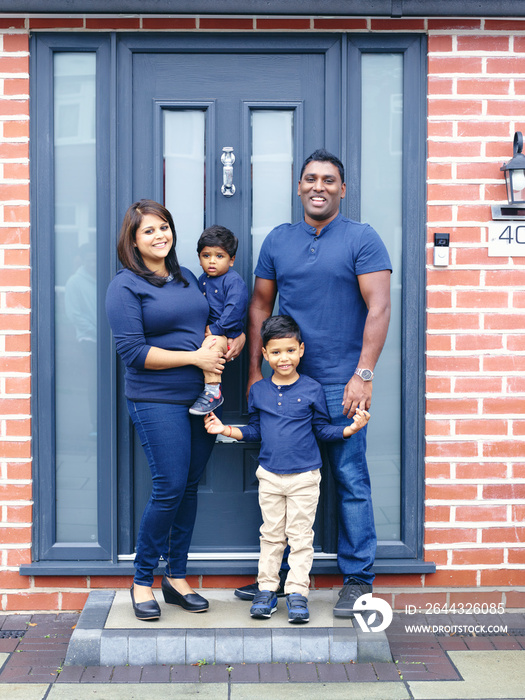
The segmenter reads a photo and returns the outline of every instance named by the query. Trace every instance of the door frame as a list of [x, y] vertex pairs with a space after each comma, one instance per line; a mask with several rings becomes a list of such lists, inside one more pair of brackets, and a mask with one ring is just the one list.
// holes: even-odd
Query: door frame
[[[35, 474], [38, 489], [35, 507], [35, 559], [56, 560], [22, 567], [24, 573], [77, 573], [84, 570], [100, 573], [131, 573], [132, 562], [118, 562], [117, 553], [131, 548], [130, 516], [132, 485], [130, 470], [132, 445], [129, 419], [120, 418], [117, 431], [117, 415], [124, 416], [126, 402], [115, 388], [123, 385], [123, 373], [111, 344], [109, 329], [104, 327], [101, 339], [99, 387], [111, 387], [99, 399], [101, 421], [107, 426], [107, 445], [99, 465], [100, 517], [107, 546], [102, 549], [53, 547], [53, 447], [46, 435], [51, 435], [55, 426], [44, 417], [52, 402], [52, 345], [49, 340], [53, 322], [52, 283], [53, 220], [51, 179], [38, 178], [40, 172], [52, 172], [52, 145], [40, 137], [53, 131], [48, 117], [52, 106], [50, 84], [50, 61], [36, 62], [47, 51], [97, 50], [98, 139], [97, 148], [101, 163], [98, 201], [100, 290], [117, 268], [115, 249], [119, 224], [131, 198], [131, 182], [117, 173], [132, 173], [132, 124], [126, 111], [131, 105], [132, 59], [135, 52], [205, 52], [252, 53], [301, 52], [324, 53], [326, 57], [326, 83], [338, 97], [335, 104], [325, 104], [325, 148], [339, 154], [348, 167], [349, 196], [343, 202], [342, 213], [358, 220], [359, 139], [352, 139], [351, 131], [360, 123], [360, 98], [348, 76], [358, 67], [362, 51], [402, 51], [405, 65], [403, 246], [404, 279], [403, 332], [403, 404], [405, 429], [402, 438], [402, 543], [379, 543], [375, 572], [418, 573], [436, 570], [434, 564], [423, 561], [424, 457], [425, 172], [426, 164], [426, 36], [422, 34], [399, 35], [385, 34], [230, 34], [39, 34], [31, 37], [32, 104], [31, 109], [31, 147], [32, 253], [33, 257], [32, 286], [37, 292], [32, 324], [33, 342], [38, 342], [39, 352], [33, 354], [33, 376], [39, 378], [32, 401], [35, 430]], [[202, 559], [190, 562], [190, 573], [253, 573], [256, 562], [235, 560], [215, 562]], [[335, 561], [315, 561], [314, 573], [336, 573]], [[117, 520], [117, 491], [121, 502], [120, 516]], [[346, 123], [339, 125], [340, 114], [347, 115]], [[407, 185], [408, 162], [410, 166], [410, 189]], [[297, 199], [297, 219], [302, 213]], [[418, 274], [409, 273], [409, 262]]]

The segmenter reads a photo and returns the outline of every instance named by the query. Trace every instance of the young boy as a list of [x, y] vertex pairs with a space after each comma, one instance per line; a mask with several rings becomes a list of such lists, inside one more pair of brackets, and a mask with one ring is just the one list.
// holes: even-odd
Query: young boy
[[261, 441], [259, 464], [256, 474], [259, 481], [259, 499], [263, 520], [261, 528], [258, 580], [259, 591], [255, 596], [249, 613], [256, 618], [269, 618], [277, 607], [277, 591], [279, 587], [279, 573], [283, 552], [288, 542], [290, 549], [288, 561], [290, 567], [285, 584], [289, 623], [305, 623], [309, 621], [308, 601], [309, 575], [313, 560], [313, 527], [319, 495], [321, 458], [316, 438], [327, 441], [349, 438], [368, 422], [370, 414], [358, 408], [352, 423], [345, 427], [330, 425], [323, 389], [318, 382], [296, 371], [304, 350], [299, 327], [290, 316], [275, 316], [265, 320], [262, 326], [263, 355], [273, 371], [273, 376], [256, 382], [250, 389], [248, 404], [250, 417], [248, 425], [242, 427], [224, 426], [214, 414], [206, 415], [205, 426], [208, 432], [247, 441]]
[[[224, 354], [228, 351], [227, 338], [234, 339], [242, 333], [248, 300], [248, 290], [242, 278], [232, 269], [239, 241], [230, 230], [222, 226], [214, 225], [204, 230], [199, 239], [197, 247], [200, 264], [204, 271], [198, 281], [201, 290], [208, 300], [210, 311], [206, 328], [205, 342], [207, 343], [211, 334], [216, 340], [214, 347]], [[224, 401], [221, 389], [221, 374], [204, 372], [205, 387], [189, 411], [192, 415], [205, 415], [219, 407]]]

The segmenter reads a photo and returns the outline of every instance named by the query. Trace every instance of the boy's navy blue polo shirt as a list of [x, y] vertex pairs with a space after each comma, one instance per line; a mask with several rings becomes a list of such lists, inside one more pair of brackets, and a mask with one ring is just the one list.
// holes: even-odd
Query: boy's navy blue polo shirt
[[295, 224], [284, 224], [273, 229], [264, 240], [255, 272], [258, 278], [276, 280], [279, 297], [279, 313], [290, 315], [299, 325], [305, 345], [305, 352], [298, 370], [324, 384], [346, 383], [353, 374], [361, 353], [364, 327], [368, 311], [359, 289], [358, 275], [392, 268], [387, 250], [376, 231], [371, 226], [350, 220], [340, 214], [317, 235], [315, 228], [308, 226], [304, 220]]
[[245, 282], [237, 272], [230, 268], [225, 274], [218, 277], [211, 277], [204, 273], [198, 279], [199, 287], [207, 299], [210, 310], [208, 322], [211, 333], [215, 335], [223, 335], [229, 338], [235, 338], [243, 332], [244, 322], [248, 300], [248, 292]]
[[324, 393], [320, 383], [302, 374], [297, 381], [290, 385], [276, 385], [269, 377], [252, 384], [248, 398], [249, 422], [247, 426], [239, 426], [245, 441], [261, 441], [259, 464], [268, 471], [281, 474], [298, 473], [321, 468], [322, 461], [316, 438], [325, 441], [343, 440], [344, 426], [335, 426], [330, 423]]

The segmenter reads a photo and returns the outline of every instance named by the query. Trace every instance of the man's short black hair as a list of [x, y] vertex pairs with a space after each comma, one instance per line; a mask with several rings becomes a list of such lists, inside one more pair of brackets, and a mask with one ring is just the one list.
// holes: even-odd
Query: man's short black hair
[[261, 329], [261, 335], [263, 347], [266, 347], [269, 341], [273, 339], [290, 338], [295, 338], [300, 345], [302, 342], [301, 332], [295, 320], [287, 315], [280, 315], [267, 318], [262, 324]]
[[341, 182], [345, 183], [344, 174], [344, 166], [340, 159], [336, 156], [324, 149], [317, 149], [309, 156], [305, 160], [302, 166], [300, 174], [300, 178], [301, 180], [306, 166], [311, 162], [330, 162], [338, 168], [341, 178]]
[[221, 247], [231, 258], [236, 254], [238, 245], [238, 239], [230, 230], [223, 226], [219, 225], [212, 225], [204, 230], [198, 241], [197, 250], [199, 256], [204, 247]]

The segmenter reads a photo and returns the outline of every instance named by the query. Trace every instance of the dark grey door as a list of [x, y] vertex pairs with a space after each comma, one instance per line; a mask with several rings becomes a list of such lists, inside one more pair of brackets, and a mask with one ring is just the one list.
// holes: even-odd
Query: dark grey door
[[[305, 155], [324, 143], [337, 151], [340, 129], [338, 121], [340, 48], [336, 38], [253, 38], [236, 40], [212, 36], [195, 51], [195, 39], [152, 39], [145, 50], [135, 46], [130, 62], [132, 91], [132, 201], [146, 196], [165, 203], [173, 215], [178, 237], [178, 252], [181, 263], [199, 274], [195, 243], [204, 226], [219, 222], [234, 231], [240, 242], [235, 267], [252, 290], [253, 270], [262, 240], [273, 226], [301, 216], [296, 190], [300, 164]], [[258, 445], [218, 442], [201, 484], [198, 516], [191, 551], [225, 556], [234, 552], [255, 552], [258, 547], [258, 529], [260, 522], [255, 474]], [[246, 423], [245, 381], [246, 361], [243, 357], [229, 364], [224, 374], [225, 420], [229, 423]], [[149, 491], [149, 471], [141, 448], [135, 438], [134, 461], [134, 526], [136, 531]], [[232, 189], [224, 186], [224, 158], [234, 156]]]

